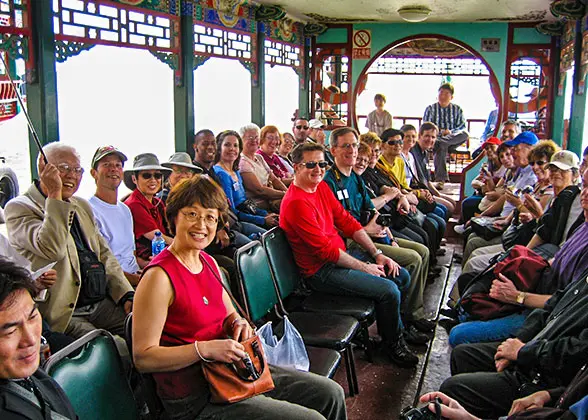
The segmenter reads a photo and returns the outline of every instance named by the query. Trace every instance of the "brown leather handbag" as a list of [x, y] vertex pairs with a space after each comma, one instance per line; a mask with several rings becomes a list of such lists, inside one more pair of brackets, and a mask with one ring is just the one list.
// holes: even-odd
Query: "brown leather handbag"
[[[234, 363], [214, 362], [201, 362], [204, 376], [209, 384], [211, 395], [211, 403], [234, 403], [273, 390], [275, 386], [265, 358], [261, 341], [258, 336], [254, 335], [241, 343], [247, 355], [243, 360]], [[220, 283], [240, 312], [255, 331], [255, 326], [249, 318], [215, 271], [204, 258], [203, 260]]]

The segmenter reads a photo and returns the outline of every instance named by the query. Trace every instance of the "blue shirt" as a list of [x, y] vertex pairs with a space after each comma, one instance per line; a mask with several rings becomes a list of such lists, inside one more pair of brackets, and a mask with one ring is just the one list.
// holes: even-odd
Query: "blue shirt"
[[492, 136], [496, 127], [498, 116], [498, 109], [493, 109], [490, 113], [488, 117], [484, 131], [480, 138], [481, 141], [485, 141], [488, 138]]
[[[334, 167], [326, 172], [324, 180], [336, 197], [347, 211], [349, 211], [354, 218], [359, 221], [361, 217], [361, 212], [366, 210], [373, 209], [374, 206], [370, 198], [366, 187], [362, 178], [352, 171], [349, 178]], [[337, 171], [340, 177], [339, 182], [337, 181], [335, 171]]]
[[243, 185], [243, 181], [239, 171], [236, 171], [238, 181], [233, 180], [230, 174], [219, 165], [215, 165], [213, 168], [215, 173], [219, 179], [222, 187], [228, 199], [231, 209], [237, 216], [239, 220], [256, 224], [262, 226], [266, 223], [264, 217], [267, 215], [267, 211], [258, 208], [256, 215], [238, 211], [237, 206], [246, 200], [245, 190]]
[[[537, 181], [537, 177], [533, 171], [531, 165], [527, 165], [526, 167], [521, 167], [517, 169], [511, 183], [514, 187], [514, 191], [525, 188], [527, 186], [534, 186]], [[516, 207], [507, 201], [505, 201], [502, 211], [500, 215], [503, 217], [508, 215]]]
[[466, 126], [466, 122], [461, 107], [455, 104], [451, 103], [446, 107], [442, 107], [438, 102], [427, 107], [424, 113], [423, 122], [433, 122], [440, 130], [447, 129], [452, 132], [456, 132], [461, 130], [465, 130]]

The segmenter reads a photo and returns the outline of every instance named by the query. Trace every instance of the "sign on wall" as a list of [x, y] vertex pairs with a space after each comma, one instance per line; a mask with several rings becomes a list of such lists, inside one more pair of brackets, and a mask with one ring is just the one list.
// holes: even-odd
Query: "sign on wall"
[[352, 59], [371, 59], [371, 30], [365, 30], [353, 30], [352, 47]]

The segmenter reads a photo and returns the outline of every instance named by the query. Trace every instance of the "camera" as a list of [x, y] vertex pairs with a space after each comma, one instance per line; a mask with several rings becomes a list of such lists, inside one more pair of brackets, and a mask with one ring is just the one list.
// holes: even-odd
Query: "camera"
[[420, 408], [416, 408], [411, 406], [404, 408], [401, 412], [399, 416], [399, 420], [434, 420], [441, 419], [441, 410], [440, 406], [442, 402], [441, 402], [440, 398], [436, 397], [434, 403], [435, 401], [435, 413], [429, 410], [428, 405], [424, 406]]
[[532, 186], [531, 185], [527, 185], [527, 186], [517, 190], [514, 194], [520, 198], [522, 199], [523, 198], [524, 194], [531, 194], [534, 190]]
[[[362, 211], [360, 215], [360, 222], [362, 226], [367, 225], [374, 216], [376, 214], [376, 210], [372, 209], [370, 210]], [[388, 227], [393, 224], [392, 215], [386, 214], [379, 214], [376, 220], [377, 224], [383, 227]]]

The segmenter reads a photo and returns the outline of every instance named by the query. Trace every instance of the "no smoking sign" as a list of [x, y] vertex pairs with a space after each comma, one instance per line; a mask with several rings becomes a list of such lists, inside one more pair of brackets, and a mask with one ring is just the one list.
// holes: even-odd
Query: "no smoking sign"
[[353, 32], [352, 59], [371, 59], [371, 30], [354, 30]]

